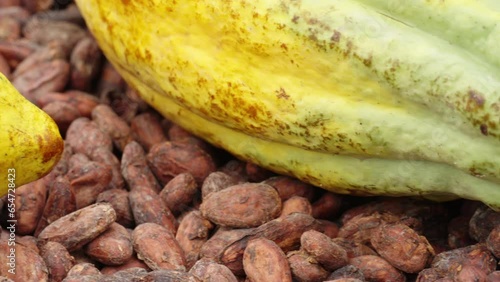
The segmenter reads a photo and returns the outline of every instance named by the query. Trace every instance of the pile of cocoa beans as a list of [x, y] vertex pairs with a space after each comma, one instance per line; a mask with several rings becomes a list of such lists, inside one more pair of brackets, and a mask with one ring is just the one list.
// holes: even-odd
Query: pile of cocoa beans
[[[51, 173], [39, 180], [17, 188], [15, 198], [15, 218], [9, 218], [5, 196], [0, 202], [0, 281], [63, 281], [67, 282], [110, 281], [264, 281], [268, 282], [305, 281], [357, 282], [362, 281], [500, 281], [500, 214], [477, 202], [462, 200], [440, 203], [414, 198], [366, 197], [334, 194], [286, 176], [278, 175], [252, 164], [240, 160], [192, 135], [177, 125], [165, 119], [139, 98], [107, 61], [89, 32], [76, 6], [69, 0], [1, 0], [0, 5], [0, 69], [23, 95], [46, 112], [56, 121], [65, 140], [63, 157]], [[12, 274], [12, 248], [15, 256]]]

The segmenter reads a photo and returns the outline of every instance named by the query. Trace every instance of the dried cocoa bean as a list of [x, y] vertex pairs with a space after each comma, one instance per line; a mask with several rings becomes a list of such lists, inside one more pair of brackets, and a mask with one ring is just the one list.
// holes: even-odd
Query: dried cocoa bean
[[112, 178], [112, 171], [110, 166], [108, 165], [93, 161], [90, 161], [78, 166], [71, 167], [67, 174], [68, 180], [70, 181], [70, 185], [74, 192], [77, 209], [80, 209], [96, 202], [97, 196], [106, 189], [108, 188]]
[[132, 239], [128, 231], [121, 225], [117, 223], [112, 223], [107, 230], [102, 233], [88, 244], [85, 247], [85, 251], [88, 256], [97, 261], [106, 265], [120, 265], [126, 262], [132, 257], [133, 253]]
[[312, 207], [308, 199], [303, 197], [297, 196], [292, 196], [292, 197], [283, 202], [282, 208], [281, 212], [280, 217], [284, 217], [295, 212], [299, 212], [304, 213], [310, 215], [312, 215]]
[[144, 262], [140, 260], [134, 255], [129, 260], [122, 264], [118, 266], [105, 266], [101, 269], [101, 273], [105, 275], [111, 275], [119, 271], [133, 268], [134, 269], [142, 269], [146, 271], [146, 272], [151, 270], [150, 269]]
[[85, 36], [76, 43], [72, 51], [70, 58], [71, 72], [69, 82], [69, 86], [73, 89], [85, 91], [89, 91], [94, 86], [92, 83], [98, 73], [102, 60], [102, 53], [98, 46], [96, 41], [91, 36]]
[[486, 245], [489, 251], [498, 259], [500, 259], [500, 225], [499, 225], [492, 229], [492, 230], [486, 239]]
[[128, 228], [133, 227], [134, 221], [132, 210], [130, 206], [129, 199], [129, 192], [125, 190], [121, 189], [110, 189], [100, 193], [97, 197], [96, 202], [107, 202], [111, 204], [117, 215], [116, 222]]
[[469, 223], [470, 228], [469, 233], [472, 238], [478, 242], [484, 242], [494, 227], [500, 225], [500, 213], [494, 211], [485, 205], [481, 205], [475, 212], [472, 216]]
[[55, 60], [66, 60], [67, 55], [62, 47], [55, 43], [53, 43], [36, 50], [18, 64], [13, 73], [13, 78], [19, 77], [30, 71], [31, 69], [36, 68], [40, 64], [44, 63], [48, 63]]
[[0, 40], [5, 41], [11, 41], [20, 38], [21, 34], [21, 25], [19, 21], [11, 17], [1, 17], [0, 20]]
[[121, 173], [120, 162], [119, 160], [112, 151], [108, 150], [108, 148], [96, 148], [89, 157], [93, 160], [100, 163], [109, 166], [111, 173], [111, 179], [107, 187], [108, 188], [117, 189], [121, 189], [125, 187], [125, 182]]
[[161, 125], [160, 118], [156, 115], [148, 112], [137, 115], [133, 118], [131, 122], [131, 130], [133, 138], [140, 144], [141, 144], [146, 151], [149, 151], [153, 145], [165, 142], [167, 139], [164, 133]]
[[14, 202], [16, 208], [15, 212], [16, 228], [16, 233], [22, 235], [32, 234], [36, 227], [44, 209], [47, 195], [47, 183], [45, 177], [35, 181], [21, 186], [16, 189], [16, 194]]
[[232, 176], [225, 173], [221, 171], [217, 171], [209, 174], [204, 180], [201, 187], [202, 199], [206, 199], [208, 195], [214, 192], [217, 192], [231, 186], [238, 184], [239, 182], [238, 178]]
[[311, 255], [311, 256], [327, 270], [332, 271], [344, 266], [348, 264], [348, 258], [346, 250], [341, 246], [335, 243], [331, 238], [324, 234], [314, 230], [310, 230], [302, 233], [300, 240], [301, 244], [301, 248]]
[[372, 233], [371, 244], [380, 256], [387, 260], [390, 264], [406, 273], [417, 273], [426, 267], [427, 264], [434, 254], [434, 252], [431, 246], [425, 237], [418, 235], [414, 230], [403, 224], [382, 224]]
[[289, 252], [287, 255], [292, 274], [294, 281], [303, 282], [308, 282], [321, 281], [325, 280], [329, 273], [309, 254], [302, 250]]
[[26, 38], [34, 42], [43, 46], [53, 42], [58, 42], [68, 54], [73, 49], [77, 42], [87, 35], [86, 31], [77, 25], [67, 22], [42, 19], [32, 18], [23, 26], [23, 33]]
[[66, 102], [76, 107], [82, 117], [89, 118], [93, 109], [98, 105], [98, 100], [96, 97], [84, 92], [75, 90], [71, 90], [63, 93], [52, 92], [41, 95], [35, 97], [35, 104], [42, 108], [46, 105], [50, 103], [55, 101], [59, 101]]
[[47, 241], [59, 242], [71, 252], [80, 248], [91, 241], [108, 228], [116, 219], [116, 214], [111, 205], [107, 203], [98, 203], [78, 210], [72, 213], [60, 218], [49, 225], [39, 234], [38, 238], [42, 244]]
[[21, 94], [32, 102], [36, 102], [36, 96], [49, 92], [55, 92], [63, 90], [68, 80], [70, 67], [66, 61], [60, 59], [56, 59], [51, 61], [39, 63], [34, 67], [13, 79], [12, 83]]
[[59, 130], [63, 136], [64, 136], [69, 126], [73, 121], [81, 116], [81, 115], [77, 108], [69, 103], [61, 101], [54, 101], [46, 105], [41, 109], [45, 112], [55, 121], [59, 128]]
[[[100, 277], [102, 276], [99, 270], [94, 264], [90, 263], [77, 263], [72, 267], [68, 273], [67, 277], [88, 276], [95, 276]], [[63, 280], [66, 281], [66, 280], [67, 279]]]
[[48, 269], [49, 277], [50, 281], [58, 282], [63, 280], [67, 275], [69, 271], [74, 265], [74, 259], [63, 245], [59, 243], [50, 241], [40, 246], [40, 253]]
[[335, 281], [338, 279], [346, 278], [346, 279], [350, 278], [351, 279], [356, 279], [361, 281], [365, 281], [365, 278], [363, 274], [360, 269], [354, 266], [349, 264], [332, 272], [328, 277], [327, 280], [331, 281]]
[[243, 258], [243, 264], [244, 270], [247, 276], [251, 281], [260, 282], [283, 282], [292, 281], [292, 278], [289, 263], [284, 253], [276, 243], [268, 239], [262, 238], [257, 238], [249, 241], [244, 251]]
[[230, 270], [225, 266], [208, 259], [199, 259], [188, 272], [203, 282], [237, 282], [238, 280]]
[[92, 112], [92, 120], [95, 121], [99, 128], [110, 136], [116, 148], [117, 148], [122, 152], [128, 143], [132, 141], [131, 132], [129, 125], [120, 117], [114, 112], [112, 108], [106, 105], [102, 104], [95, 107]]
[[363, 255], [350, 259], [349, 263], [358, 268], [362, 272], [365, 279], [369, 281], [392, 282], [402, 282], [407, 281], [403, 273], [395, 268], [384, 259], [378, 256], [368, 255]]
[[134, 250], [137, 252], [138, 258], [142, 260], [153, 270], [163, 269], [184, 271], [186, 270], [185, 263], [186, 263], [184, 254], [182, 249], [177, 242], [172, 232], [160, 225], [153, 223], [145, 223], [137, 225], [132, 233]]
[[330, 219], [335, 218], [338, 214], [341, 208], [342, 200], [340, 196], [331, 192], [325, 192], [321, 197], [312, 204], [312, 216], [317, 219]]
[[150, 168], [147, 162], [146, 156], [143, 148], [136, 141], [132, 141], [126, 145], [123, 152], [121, 162], [121, 168], [122, 174], [124, 178], [127, 183], [130, 190], [134, 190], [136, 186], [137, 187], [150, 187], [154, 192], [160, 193], [161, 187], [153, 173]]
[[202, 247], [208, 239], [210, 232], [214, 227], [211, 222], [201, 216], [201, 212], [194, 210], [187, 213], [180, 222], [176, 235], [176, 239], [180, 246], [183, 250], [185, 255], [187, 269], [190, 269], [200, 257], [200, 252]]
[[[12, 254], [11, 248], [13, 248], [7, 239], [0, 239], [0, 253], [2, 254], [0, 257], [0, 275], [16, 281], [48, 281], [48, 270], [42, 257], [35, 251], [21, 244], [15, 244], [15, 261], [13, 265], [9, 264], [11, 261], [7, 254]], [[13, 274], [11, 268], [15, 272]]]
[[[278, 194], [275, 189], [268, 185], [257, 183], [246, 183], [232, 186], [218, 192], [213, 193], [202, 202], [200, 209], [202, 215], [211, 221], [221, 226], [226, 226], [236, 228], [241, 228], [256, 227], [277, 217], [281, 210], [281, 201]], [[229, 209], [230, 213], [227, 212]]]
[[75, 211], [76, 211], [76, 202], [74, 190], [73, 190], [67, 177], [59, 176], [53, 182], [49, 184], [49, 188], [48, 197], [44, 207], [43, 212], [39, 221], [36, 229], [34, 235], [38, 236], [43, 229], [50, 224], [60, 218]]
[[172, 178], [181, 173], [188, 172], [192, 174], [198, 184], [201, 184], [208, 175], [216, 170], [216, 167], [214, 162], [210, 155], [196, 146], [183, 143], [165, 141], [157, 144], [153, 145], [147, 155], [147, 159], [151, 169], [161, 184], [164, 185], [169, 182]]
[[94, 150], [98, 148], [105, 148], [112, 152], [112, 141], [110, 137], [102, 131], [98, 127], [95, 122], [91, 122], [88, 118], [82, 117], [73, 121], [67, 131], [66, 140], [70, 145], [73, 149], [75, 153], [80, 153], [84, 154], [88, 156], [92, 156]]
[[136, 224], [151, 223], [155, 223], [164, 227], [170, 231], [171, 233], [175, 235], [177, 229], [176, 220], [169, 209], [164, 204], [156, 193], [148, 187], [141, 188], [137, 187], [135, 189], [129, 192], [129, 200], [134, 218]]
[[163, 202], [173, 213], [178, 215], [183, 211], [188, 209], [194, 198], [198, 191], [198, 186], [193, 176], [189, 173], [181, 173], [168, 182], [162, 190], [159, 195]]
[[284, 176], [274, 176], [262, 182], [275, 188], [283, 201], [288, 199], [293, 196], [299, 196], [307, 198], [311, 202], [315, 200], [316, 194], [316, 188], [313, 186], [305, 183], [301, 181], [290, 177]]

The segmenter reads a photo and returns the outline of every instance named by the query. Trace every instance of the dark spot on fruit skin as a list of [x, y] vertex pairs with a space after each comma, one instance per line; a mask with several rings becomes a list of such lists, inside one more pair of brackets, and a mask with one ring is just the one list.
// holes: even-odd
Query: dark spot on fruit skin
[[488, 135], [488, 128], [486, 124], [481, 124], [480, 127], [481, 133], [486, 136]]
[[[52, 160], [53, 161], [55, 157], [60, 158], [61, 155], [64, 148], [64, 143], [62, 139], [49, 133], [50, 134], [46, 134], [46, 136], [42, 137], [41, 136], [37, 136], [37, 141], [40, 146], [40, 149], [42, 153], [42, 162], [44, 163], [48, 162]], [[56, 159], [55, 163], [58, 161]]]
[[483, 107], [485, 101], [483, 96], [481, 94], [474, 90], [471, 90], [468, 92], [470, 101], [474, 102], [475, 103], [477, 107]]

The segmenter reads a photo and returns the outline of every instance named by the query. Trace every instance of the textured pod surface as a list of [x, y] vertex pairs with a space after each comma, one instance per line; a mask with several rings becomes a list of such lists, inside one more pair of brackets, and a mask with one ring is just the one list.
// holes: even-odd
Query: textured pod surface
[[59, 160], [62, 154], [64, 145], [57, 126], [55, 122], [45, 113], [23, 97], [10, 83], [4, 75], [0, 73], [0, 123], [1, 127], [0, 134], [0, 197], [6, 194], [8, 188], [15, 188], [40, 178], [48, 173]]
[[[426, 2], [401, 8], [403, 1], [363, 3], [368, 1], [193, 1], [135, 2], [129, 5], [117, 0], [104, 2], [94, 1], [77, 1], [84, 17], [105, 54], [129, 83], [134, 86], [145, 100], [167, 117], [198, 135], [238, 156], [277, 172], [289, 174], [315, 185], [343, 193], [357, 194], [422, 195], [434, 199], [447, 200], [457, 196], [483, 201], [498, 209], [500, 196], [500, 74], [497, 53], [491, 51], [500, 34], [496, 24], [500, 18], [499, 5], [489, 1], [449, 1], [439, 4]], [[459, 6], [464, 6], [471, 11], [464, 17]], [[474, 38], [485, 44], [475, 49]], [[437, 24], [429, 24], [429, 18]]]

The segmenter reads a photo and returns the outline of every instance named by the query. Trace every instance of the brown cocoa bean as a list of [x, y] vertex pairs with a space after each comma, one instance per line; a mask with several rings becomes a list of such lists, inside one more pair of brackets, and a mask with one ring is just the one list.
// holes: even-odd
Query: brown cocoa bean
[[376, 252], [390, 263], [390, 264], [406, 273], [417, 273], [426, 267], [434, 252], [431, 246], [425, 237], [419, 235], [411, 228], [403, 224], [382, 224], [373, 232], [370, 242]]
[[494, 227], [500, 225], [500, 213], [494, 211], [488, 207], [482, 204], [475, 212], [472, 216], [469, 223], [470, 228], [469, 233], [472, 238], [478, 242], [484, 242]]
[[312, 217], [319, 219], [331, 219], [337, 217], [341, 207], [342, 201], [340, 196], [331, 192], [326, 192], [321, 195], [321, 197], [312, 204]]
[[12, 70], [16, 68], [21, 61], [22, 61], [35, 51], [40, 48], [40, 46], [29, 41], [20, 39], [21, 40], [9, 41], [0, 41], [0, 53], [8, 63]]
[[0, 8], [4, 9], [6, 7], [12, 7], [19, 6], [21, 5], [21, 1], [19, 0], [5, 0], [1, 2], [0, 3]]
[[489, 251], [498, 259], [500, 259], [500, 225], [499, 225], [492, 229], [492, 230], [486, 239], [486, 245]]
[[77, 209], [80, 209], [96, 202], [97, 196], [102, 192], [108, 188], [112, 178], [112, 171], [110, 166], [108, 165], [93, 161], [90, 161], [78, 166], [71, 167], [67, 174], [68, 180], [70, 181], [70, 185], [74, 192]]
[[132, 141], [126, 145], [123, 151], [121, 162], [121, 168], [122, 174], [130, 189], [131, 190], [135, 189], [135, 187], [150, 187], [154, 192], [160, 193], [161, 187], [153, 173], [148, 165], [146, 156], [143, 148], [136, 141]]
[[469, 234], [469, 228], [470, 230], [469, 222], [471, 217], [462, 215], [451, 219], [448, 223], [447, 229], [448, 231], [448, 235], [447, 242], [450, 247], [455, 249], [467, 246], [473, 244], [473, 241]]
[[[0, 257], [0, 275], [16, 281], [48, 281], [48, 272], [47, 267], [42, 257], [37, 252], [22, 244], [15, 244], [15, 253], [12, 252], [12, 246], [7, 239], [0, 239], [0, 253], [2, 254]], [[14, 254], [15, 256], [15, 260], [14, 264], [9, 264], [12, 262], [8, 256]]]
[[47, 20], [47, 19], [32, 18], [23, 26], [23, 35], [29, 40], [43, 46], [53, 42], [58, 42], [68, 54], [73, 49], [77, 42], [87, 35], [87, 32], [79, 26], [68, 22]]
[[117, 92], [119, 93], [125, 91], [126, 85], [123, 79], [113, 66], [109, 61], [104, 61], [101, 72], [100, 79], [98, 83], [96, 93], [103, 98], [102, 102], [109, 105], [111, 101], [106, 98], [110, 97], [102, 97], [107, 95], [112, 92]]
[[308, 200], [312, 202], [316, 195], [316, 188], [313, 186], [305, 183], [297, 179], [285, 176], [274, 176], [262, 182], [275, 188], [283, 201], [288, 199], [293, 196], [299, 196], [307, 198]]
[[172, 232], [164, 227], [154, 223], [144, 223], [138, 225], [132, 232], [134, 250], [137, 252], [138, 258], [142, 260], [153, 270], [163, 269], [184, 271], [186, 270], [185, 263], [186, 263], [184, 254], [182, 249], [177, 242]]
[[360, 256], [350, 259], [349, 263], [360, 269], [366, 279], [369, 281], [392, 282], [402, 282], [407, 281], [403, 273], [394, 267], [384, 259], [378, 256], [368, 255]]
[[262, 238], [257, 238], [249, 241], [243, 255], [243, 264], [244, 270], [247, 276], [251, 281], [260, 282], [285, 282], [287, 281], [292, 282], [291, 270], [287, 259], [284, 253], [276, 243], [268, 239]]
[[73, 149], [75, 153], [80, 153], [84, 154], [88, 156], [92, 156], [94, 150], [98, 148], [105, 148], [112, 152], [112, 141], [110, 137], [102, 131], [98, 127], [95, 122], [91, 122], [88, 118], [82, 117], [73, 121], [69, 127], [66, 136], [66, 140], [70, 145]]
[[108, 228], [116, 219], [116, 214], [111, 205], [107, 203], [98, 203], [78, 210], [72, 213], [62, 217], [48, 225], [38, 236], [39, 240], [42, 244], [46, 241], [52, 241], [61, 243], [64, 246], [71, 252], [80, 248], [91, 241]]
[[200, 257], [200, 252], [202, 247], [208, 239], [211, 231], [214, 227], [211, 222], [201, 216], [201, 212], [194, 210], [187, 213], [180, 222], [176, 235], [176, 239], [180, 246], [183, 250], [185, 255], [187, 269], [190, 269]]
[[117, 215], [116, 222], [128, 228], [133, 227], [134, 221], [132, 210], [130, 206], [129, 199], [129, 192], [125, 190], [121, 189], [110, 189], [100, 193], [97, 197], [96, 202], [107, 202], [111, 204]]
[[226, 248], [250, 235], [251, 235], [254, 229], [231, 229], [219, 228], [209, 239], [201, 248], [200, 253], [200, 257], [213, 260], [217, 262], [221, 262], [221, 259]]
[[332, 272], [328, 277], [327, 280], [331, 281], [335, 281], [338, 279], [346, 278], [347, 279], [356, 279], [360, 281], [365, 281], [365, 278], [363, 274], [360, 269], [354, 266], [349, 264]]
[[9, 65], [6, 59], [0, 54], [0, 73], [1, 73], [5, 76], [10, 80], [11, 80], [11, 70]]
[[304, 251], [300, 250], [289, 252], [287, 255], [292, 274], [294, 281], [303, 282], [308, 282], [321, 281], [325, 280], [329, 273], [309, 254]]
[[55, 43], [52, 43], [37, 50], [32, 53], [17, 65], [12, 75], [14, 79], [15, 78], [20, 77], [34, 68], [37, 68], [38, 65], [44, 63], [48, 63], [55, 60], [65, 60], [67, 56], [62, 47]]
[[349, 239], [339, 237], [331, 239], [335, 242], [335, 243], [341, 246], [346, 250], [348, 258], [353, 258], [358, 256], [369, 255], [377, 255], [377, 254], [373, 249], [362, 243], [354, 241]]
[[439, 272], [443, 277], [447, 276], [454, 277], [462, 269], [464, 265], [468, 265], [476, 267], [484, 272], [488, 274], [496, 269], [496, 261], [483, 242], [478, 244], [472, 245], [465, 247], [451, 250], [440, 253], [435, 256], [432, 261], [431, 266]]
[[188, 209], [194, 198], [198, 191], [198, 186], [193, 176], [189, 173], [181, 173], [168, 182], [162, 190], [159, 195], [165, 205], [175, 214], [179, 214], [183, 211]]
[[79, 112], [82, 117], [89, 118], [94, 107], [98, 106], [98, 101], [96, 97], [84, 92], [75, 90], [71, 90], [64, 93], [52, 92], [41, 95], [35, 97], [35, 104], [41, 108], [52, 102], [57, 101], [66, 102], [70, 104], [76, 108]]
[[192, 174], [198, 184], [201, 184], [208, 175], [216, 170], [216, 167], [214, 162], [210, 155], [209, 155], [198, 147], [189, 144], [165, 141], [154, 145], [146, 156], [151, 169], [161, 184], [164, 185], [169, 182], [172, 178], [181, 173], [188, 172]]
[[173, 270], [168, 270], [163, 269], [159, 270], [155, 270], [148, 273], [141, 279], [141, 281], [148, 282], [164, 281], [175, 282], [200, 282], [199, 280], [189, 273], [188, 272]]
[[49, 103], [41, 109], [48, 114], [57, 124], [62, 135], [64, 136], [69, 126], [73, 121], [81, 116], [81, 115], [77, 108], [69, 103], [61, 101], [56, 101]]
[[249, 235], [243, 237], [235, 242], [225, 246], [222, 254], [220, 257], [220, 262], [227, 266], [235, 275], [239, 275], [243, 274], [242, 256], [248, 241], [255, 238], [266, 238], [273, 241], [285, 252], [298, 249], [300, 242], [300, 235], [306, 231], [319, 228], [319, 223], [309, 215], [301, 213], [295, 213], [285, 217], [272, 220], [260, 226], [253, 229]]
[[230, 270], [225, 266], [208, 259], [199, 259], [188, 272], [203, 282], [237, 282], [238, 280]]
[[20, 38], [21, 34], [21, 23], [17, 20], [11, 17], [1, 17], [0, 20], [0, 40], [5, 41], [11, 41]]
[[[100, 277], [102, 276], [99, 270], [94, 264], [90, 263], [77, 263], [72, 267], [68, 273], [67, 277], [89, 276], [95, 276]], [[66, 281], [66, 280], [67, 279], [63, 280]], [[94, 280], [97, 281], [99, 280]]]
[[264, 181], [269, 178], [274, 176], [276, 175], [272, 172], [253, 163], [249, 162], [247, 162], [245, 168], [246, 174], [248, 177], [248, 181], [251, 182], [260, 182]]
[[48, 269], [49, 277], [50, 281], [58, 282], [63, 281], [74, 264], [74, 259], [63, 245], [59, 243], [50, 241], [40, 246], [40, 254], [44, 261]]
[[295, 212], [299, 212], [307, 214], [312, 215], [312, 207], [308, 199], [303, 197], [297, 196], [292, 196], [292, 197], [283, 202], [282, 208], [281, 212], [280, 217], [284, 217]]
[[169, 209], [164, 204], [159, 197], [151, 188], [147, 187], [139, 188], [141, 187], [136, 187], [135, 189], [129, 192], [129, 200], [134, 218], [136, 224], [151, 223], [155, 223], [164, 227], [170, 231], [171, 233], [175, 235], [177, 229], [176, 220]]
[[102, 53], [93, 37], [85, 36], [76, 43], [71, 53], [69, 63], [70, 61], [71, 71], [69, 82], [69, 86], [73, 89], [85, 91], [89, 91], [94, 86], [92, 82], [97, 75], [101, 65], [102, 59]]
[[96, 148], [89, 157], [96, 162], [107, 165], [111, 170], [111, 179], [107, 187], [108, 188], [117, 189], [121, 189], [125, 187], [125, 182], [121, 173], [120, 162], [113, 152], [105, 148]]
[[337, 223], [327, 220], [323, 220], [322, 219], [318, 220], [321, 223], [320, 230], [320, 231], [326, 235], [331, 238], [335, 238], [338, 236], [339, 228]]
[[39, 63], [34, 67], [13, 79], [12, 83], [20, 93], [32, 102], [36, 102], [36, 96], [49, 92], [55, 92], [63, 90], [68, 80], [70, 67], [66, 61], [60, 59], [56, 59], [51, 61]]
[[75, 211], [76, 209], [76, 203], [75, 194], [73, 190], [67, 177], [59, 176], [53, 182], [49, 184], [49, 190], [47, 200], [44, 207], [43, 212], [39, 221], [36, 229], [34, 235], [38, 236], [43, 229], [50, 224], [60, 218]]
[[102, 233], [88, 244], [85, 247], [85, 253], [91, 258], [106, 265], [120, 265], [126, 262], [132, 257], [133, 253], [132, 239], [128, 231], [121, 225], [117, 223], [112, 223], [107, 230]]
[[[221, 226], [226, 226], [236, 228], [241, 228], [256, 227], [277, 217], [281, 210], [281, 201], [278, 194], [275, 189], [268, 185], [257, 183], [246, 183], [232, 186], [218, 192], [213, 193], [202, 202], [200, 209], [202, 215], [211, 221]], [[230, 213], [227, 212], [229, 209]]]
[[149, 151], [153, 145], [165, 142], [167, 139], [163, 131], [160, 120], [159, 116], [149, 112], [148, 112], [137, 115], [133, 118], [131, 122], [131, 130], [133, 138], [147, 151]]
[[20, 1], [26, 9], [33, 13], [35, 12], [44, 11], [51, 7], [54, 3], [54, 0], [22, 0]]
[[204, 180], [201, 187], [202, 199], [206, 199], [208, 195], [214, 192], [217, 192], [231, 186], [238, 184], [239, 182], [238, 178], [229, 175], [221, 171], [217, 171], [209, 174]]
[[124, 120], [115, 113], [112, 108], [106, 105], [102, 104], [95, 107], [92, 112], [92, 119], [102, 131], [108, 134], [111, 138], [116, 148], [117, 148], [122, 152], [128, 143], [132, 141], [131, 132], [130, 128], [126, 121]]
[[335, 243], [331, 238], [324, 234], [314, 230], [310, 230], [303, 233], [300, 240], [301, 244], [301, 248], [311, 255], [311, 256], [327, 270], [332, 271], [344, 266], [348, 264], [348, 258], [347, 253], [343, 247]]
[[150, 268], [141, 260], [140, 260], [134, 255], [128, 260], [124, 263], [120, 265], [116, 266], [105, 266], [101, 269], [101, 273], [105, 275], [111, 275], [119, 271], [133, 268], [136, 269], [142, 269], [146, 271], [150, 271]]
[[19, 187], [15, 191], [15, 208], [16, 232], [17, 234], [24, 235], [32, 234], [36, 227], [44, 209], [47, 195], [47, 183], [45, 177]]

